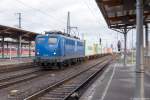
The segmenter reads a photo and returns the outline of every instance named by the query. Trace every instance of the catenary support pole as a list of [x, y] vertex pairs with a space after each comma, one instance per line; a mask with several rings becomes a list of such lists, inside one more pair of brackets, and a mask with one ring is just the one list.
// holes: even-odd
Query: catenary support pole
[[143, 61], [144, 60], [143, 57], [144, 59], [143, 46], [143, 0], [136, 0], [136, 25], [137, 23], [136, 28], [136, 44], [137, 42], [136, 47], [136, 68], [135, 70], [136, 74], [135, 87], [135, 99], [142, 100], [144, 100], [144, 72], [143, 74], [144, 70], [144, 66]]
[[22, 26], [22, 22], [21, 24], [22, 18], [22, 13], [17, 13], [19, 17], [18, 18], [18, 27], [21, 28]]
[[67, 23], [67, 34], [70, 34], [70, 12], [68, 12]]
[[[22, 36], [20, 34], [18, 41], [18, 49], [17, 53], [18, 57], [21, 57], [22, 46], [21, 45]], [[22, 27], [21, 23], [22, 15], [21, 17], [22, 13], [17, 13], [19, 17], [18, 20], [19, 18], [19, 26], [17, 27], [21, 28]]]

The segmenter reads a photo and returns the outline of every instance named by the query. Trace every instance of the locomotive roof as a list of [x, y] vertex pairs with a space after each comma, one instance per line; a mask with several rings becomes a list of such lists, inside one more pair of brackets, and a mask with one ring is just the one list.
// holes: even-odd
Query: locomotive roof
[[59, 34], [64, 36], [73, 38], [81, 40], [79, 39], [81, 38], [74, 36], [73, 36], [69, 34], [59, 31], [48, 31], [50, 32], [45, 32], [45, 34]]

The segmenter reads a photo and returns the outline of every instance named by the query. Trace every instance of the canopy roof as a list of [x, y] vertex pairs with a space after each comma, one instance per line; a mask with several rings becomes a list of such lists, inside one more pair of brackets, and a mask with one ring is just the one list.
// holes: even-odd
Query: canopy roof
[[[121, 29], [125, 27], [133, 27], [136, 23], [136, 0], [96, 0], [97, 4], [101, 11], [107, 23], [107, 24], [110, 28], [114, 28]], [[144, 12], [144, 23], [149, 23], [150, 21], [150, 0], [143, 0]]]
[[8, 26], [0, 25], [0, 36], [5, 36], [3, 37], [9, 38], [18, 39], [21, 34], [22, 38], [22, 39], [31, 41], [35, 41], [34, 40], [36, 36], [37, 35], [39, 35], [37, 33], [24, 30], [17, 28], [10, 27]]

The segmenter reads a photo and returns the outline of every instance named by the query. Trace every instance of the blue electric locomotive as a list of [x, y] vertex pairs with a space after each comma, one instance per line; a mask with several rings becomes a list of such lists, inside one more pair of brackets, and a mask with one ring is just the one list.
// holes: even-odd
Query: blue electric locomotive
[[67, 64], [79, 61], [83, 59], [85, 55], [85, 48], [84, 41], [80, 40], [80, 39], [69, 36], [64, 34], [60, 32], [46, 32], [46, 34], [44, 35], [39, 35], [36, 37], [35, 46], [35, 61], [36, 63], [44, 66], [45, 67], [50, 67], [47, 65], [53, 65], [57, 64], [59, 68], [60, 66], [61, 68], [62, 64]]

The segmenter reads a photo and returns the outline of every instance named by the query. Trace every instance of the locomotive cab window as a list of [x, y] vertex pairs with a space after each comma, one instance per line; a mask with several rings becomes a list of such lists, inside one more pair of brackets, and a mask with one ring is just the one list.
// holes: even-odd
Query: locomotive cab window
[[57, 38], [55, 37], [50, 37], [48, 41], [49, 44], [56, 44], [57, 42]]
[[46, 39], [43, 37], [39, 37], [37, 40], [38, 43], [40, 43], [44, 41]]

